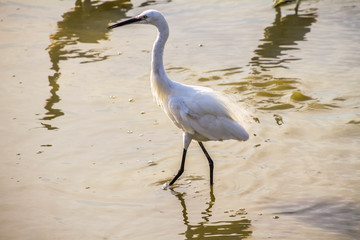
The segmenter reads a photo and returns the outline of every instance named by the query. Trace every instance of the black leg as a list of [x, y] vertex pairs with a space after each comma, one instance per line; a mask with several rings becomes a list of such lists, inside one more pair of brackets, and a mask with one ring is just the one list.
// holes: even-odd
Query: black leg
[[208, 153], [205, 148], [203, 144], [201, 143], [203, 142], [198, 142], [202, 150], [207, 158], [208, 162], [209, 162], [210, 172], [210, 185], [213, 185], [213, 173], [214, 165], [213, 161]]
[[184, 171], [184, 169], [186, 154], [187, 150], [185, 148], [183, 151], [181, 166], [177, 174], [169, 184], [170, 187], [180, 176], [181, 176]]
[[295, 11], [296, 15], [298, 12], [298, 10], [300, 3], [301, 0], [297, 0], [296, 2]]

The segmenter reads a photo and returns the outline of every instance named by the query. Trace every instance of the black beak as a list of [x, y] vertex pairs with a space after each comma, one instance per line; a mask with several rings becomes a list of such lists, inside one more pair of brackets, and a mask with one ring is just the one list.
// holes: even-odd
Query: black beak
[[137, 17], [133, 17], [135, 18], [131, 18], [127, 20], [117, 23], [108, 27], [107, 29], [111, 29], [122, 26], [126, 25], [140, 21], [141, 21], [141, 18]]

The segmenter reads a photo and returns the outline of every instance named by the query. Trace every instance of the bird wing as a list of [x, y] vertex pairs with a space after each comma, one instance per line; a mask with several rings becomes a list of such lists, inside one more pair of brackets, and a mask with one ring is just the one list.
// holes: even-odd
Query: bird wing
[[168, 115], [175, 124], [184, 131], [194, 136], [194, 139], [199, 141], [232, 139], [243, 140], [248, 140], [248, 134], [244, 128], [239, 123], [234, 120], [230, 110], [226, 107], [226, 103], [219, 97], [217, 93], [210, 89], [201, 87], [189, 87], [185, 91], [181, 91], [182, 94], [178, 94], [169, 98], [168, 107]]
[[189, 121], [189, 119], [196, 118], [199, 116], [190, 110], [183, 100], [183, 98], [177, 97], [171, 97], [169, 100], [168, 104], [168, 108], [166, 111], [167, 114], [174, 123], [174, 124], [185, 132], [192, 134], [194, 134], [194, 132]]

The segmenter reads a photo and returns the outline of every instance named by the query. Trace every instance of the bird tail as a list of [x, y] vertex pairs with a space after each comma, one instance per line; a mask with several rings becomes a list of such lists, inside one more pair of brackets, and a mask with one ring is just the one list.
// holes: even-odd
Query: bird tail
[[249, 139], [249, 136], [248, 131], [252, 132], [252, 126], [254, 122], [254, 119], [252, 115], [249, 110], [244, 108], [243, 104], [240, 108], [239, 103], [237, 103], [231, 96], [227, 95], [219, 94], [217, 97], [221, 99], [224, 104], [223, 106], [225, 107], [227, 111], [230, 115], [232, 119], [232, 124], [231, 122], [232, 129], [232, 133], [233, 139], [236, 139], [241, 141], [245, 141]]
[[233, 122], [234, 127], [233, 128], [232, 134], [234, 138], [234, 139], [242, 141], [245, 141], [249, 139], [249, 135], [247, 131], [242, 126], [236, 122]]

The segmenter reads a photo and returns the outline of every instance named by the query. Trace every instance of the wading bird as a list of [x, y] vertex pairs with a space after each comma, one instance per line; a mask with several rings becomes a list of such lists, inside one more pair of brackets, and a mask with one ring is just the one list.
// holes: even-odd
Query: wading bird
[[297, 14], [298, 10], [301, 0], [273, 0], [274, 4], [273, 5], [274, 8], [276, 8], [289, 3], [296, 2], [295, 11]]
[[225, 96], [209, 88], [182, 84], [169, 79], [165, 71], [163, 63], [163, 55], [165, 44], [169, 35], [169, 30], [168, 25], [163, 15], [159, 12], [155, 10], [147, 10], [137, 16], [108, 27], [110, 29], [134, 23], [147, 24], [153, 25], [157, 27], [158, 33], [157, 38], [153, 46], [151, 68], [151, 86], [153, 95], [156, 101], [163, 109], [167, 115], [174, 123], [179, 128], [183, 131], [183, 152], [180, 169], [176, 175], [168, 185], [164, 184], [164, 188], [171, 186], [180, 177], [184, 170], [186, 156], [187, 150], [192, 140], [196, 140], [204, 153], [209, 163], [210, 169], [210, 184], [213, 185], [213, 170], [214, 166], [213, 161], [202, 143], [204, 141], [220, 141], [230, 139], [245, 141], [249, 138], [249, 135], [242, 125], [240, 125], [241, 117], [235, 110], [236, 106], [227, 100]]

